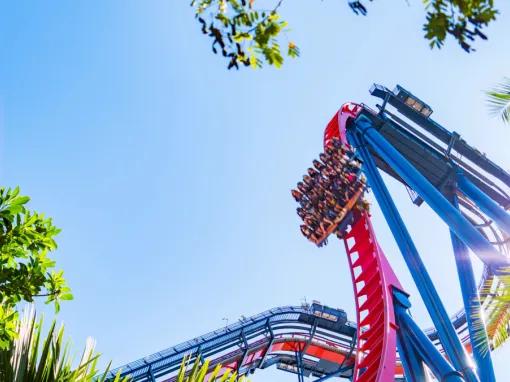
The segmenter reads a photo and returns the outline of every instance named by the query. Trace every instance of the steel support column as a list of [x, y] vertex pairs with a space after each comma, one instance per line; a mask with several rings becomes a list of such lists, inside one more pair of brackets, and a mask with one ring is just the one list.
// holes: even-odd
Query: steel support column
[[410, 186], [419, 194], [436, 213], [456, 234], [463, 242], [467, 244], [480, 259], [497, 274], [501, 274], [510, 267], [510, 262], [492, 246], [492, 245], [447, 199], [417, 170], [374, 128], [371, 121], [366, 116], [360, 116], [356, 121], [356, 130], [377, 154]]
[[237, 371], [238, 376], [245, 361], [249, 351], [249, 346], [245, 335], [243, 331], [245, 330], [241, 331], [241, 336], [243, 343], [243, 354], [240, 360], [239, 362], [238, 360]]
[[314, 382], [323, 382], [330, 379], [335, 377], [339, 377], [341, 374], [343, 370], [342, 369], [338, 371], [324, 376], [320, 378], [315, 380]]
[[266, 322], [266, 326], [268, 331], [270, 335], [269, 338], [269, 342], [265, 352], [262, 358], [259, 362], [258, 364], [261, 369], [269, 353], [274, 342], [274, 334], [270, 324], [269, 318]]
[[314, 321], [314, 323], [310, 329], [310, 336], [305, 345], [303, 349], [302, 348], [302, 353], [305, 354], [308, 348], [311, 344], [317, 328], [317, 325], [318, 323], [316, 318]]
[[304, 382], [304, 368], [302, 356], [302, 352], [300, 351], [295, 351], [296, 362], [297, 366], [298, 382]]
[[457, 370], [466, 370], [466, 380], [471, 382], [479, 381], [473, 371], [468, 369], [468, 357], [450, 321], [447, 313], [409, 233], [400, 215], [365, 143], [363, 137], [355, 133], [350, 135], [354, 141], [362, 158], [365, 174], [396, 241], [435, 326], [444, 349]]
[[425, 371], [423, 365], [423, 361], [416, 352], [405, 333], [401, 330], [397, 330], [397, 347], [399, 354], [400, 359], [404, 370], [404, 374], [407, 382], [421, 382], [426, 380]]
[[509, 214], [468, 179], [461, 172], [458, 176], [458, 185], [463, 194], [470, 198], [485, 214], [495, 221], [498, 227], [510, 235], [510, 214]]
[[345, 368], [341, 368], [337, 371], [327, 375], [323, 376], [318, 379], [317, 379], [313, 382], [323, 382], [332, 378], [336, 377], [340, 377], [341, 374], [345, 371], [349, 370], [351, 368], [347, 367]]
[[[407, 336], [415, 349], [439, 381], [448, 382], [463, 382], [464, 380], [461, 373], [455, 370], [442, 356], [437, 349], [419, 327], [405, 311], [400, 307], [396, 307], [396, 314], [399, 326], [399, 330], [403, 332], [403, 336]], [[420, 380], [424, 381], [425, 379]]]
[[[395, 290], [393, 296], [394, 296], [396, 319], [399, 326], [400, 337], [405, 339], [414, 352], [418, 353], [419, 357], [425, 362], [439, 381], [450, 382], [462, 382], [463, 380], [461, 373], [455, 370], [443, 357], [439, 351], [409, 315], [407, 311], [411, 305], [406, 295], [399, 291]], [[424, 374], [418, 381], [425, 381], [426, 378]]]
[[156, 382], [156, 380], [152, 371], [152, 365], [150, 365], [148, 371], [148, 377], [150, 382]]
[[338, 370], [334, 372], [327, 375], [325, 375], [315, 380], [315, 382], [322, 382], [330, 379], [331, 378], [337, 377], [341, 376], [342, 373], [348, 370], [353, 370], [352, 366], [343, 367], [346, 362], [346, 361], [350, 360], [353, 354], [356, 347], [357, 340], [356, 336], [354, 336], [351, 343], [351, 347], [348, 353], [340, 365]]
[[[473, 355], [480, 380], [484, 382], [496, 382], [485, 325], [483, 321], [482, 312], [477, 287], [470, 257], [469, 250], [465, 244], [450, 230], [451, 239], [462, 293], [463, 301], [471, 343]], [[453, 190], [451, 197], [452, 204], [458, 209], [458, 203], [456, 190]]]

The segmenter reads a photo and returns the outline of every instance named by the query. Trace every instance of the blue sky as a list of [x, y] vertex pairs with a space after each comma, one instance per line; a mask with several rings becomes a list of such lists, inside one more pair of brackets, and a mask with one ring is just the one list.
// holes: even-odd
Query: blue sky
[[[369, 18], [355, 17], [341, 1], [287, 1], [281, 10], [292, 27], [288, 37], [299, 44], [303, 56], [280, 69], [227, 71], [221, 57], [212, 55], [209, 40], [201, 35], [188, 1], [130, 1], [16, 2], [3, 4], [0, 19], [0, 173], [2, 185], [18, 186], [32, 198], [31, 206], [52, 216], [62, 231], [56, 256], [73, 289], [75, 300], [63, 305], [60, 317], [77, 348], [91, 334], [105, 358], [119, 365], [220, 327], [225, 316], [231, 321], [278, 305], [299, 304], [304, 297], [345, 309], [354, 319], [352, 289], [342, 244], [334, 241], [325, 249], [317, 249], [301, 237], [289, 190], [321, 150], [322, 129], [341, 104], [349, 100], [374, 104], [367, 91], [374, 81], [393, 87], [398, 82], [433, 106], [435, 119], [489, 155], [504, 168], [510, 169], [508, 146], [510, 129], [488, 116], [482, 91], [509, 74], [510, 5], [500, 1], [501, 18], [488, 29], [489, 41], [477, 43], [478, 52], [468, 55], [452, 43], [440, 51], [431, 51], [422, 37], [423, 10], [421, 1], [371, 3]], [[426, 207], [414, 208], [404, 189], [389, 180], [389, 185], [449, 313], [456, 312], [461, 303], [447, 229]], [[424, 327], [431, 323], [379, 210], [374, 206], [374, 223], [381, 243], [404, 286], [412, 294], [413, 314]], [[289, 381], [295, 378], [272, 370], [253, 375], [253, 381]], [[508, 346], [495, 355], [501, 381], [510, 376], [501, 362], [510, 355]]]

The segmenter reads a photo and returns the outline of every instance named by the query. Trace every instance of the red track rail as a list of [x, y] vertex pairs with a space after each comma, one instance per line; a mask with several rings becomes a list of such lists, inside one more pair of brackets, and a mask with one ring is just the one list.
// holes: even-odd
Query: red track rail
[[396, 365], [396, 327], [392, 295], [392, 287], [402, 289], [376, 240], [369, 216], [367, 212], [360, 213], [349, 231], [345, 236], [344, 241], [353, 283], [357, 315], [358, 331], [358, 349], [353, 380], [359, 382], [368, 382], [372, 381], [385, 382], [394, 381]]
[[[354, 382], [369, 382], [373, 381], [384, 382], [394, 381], [396, 368], [396, 329], [392, 293], [392, 288], [403, 289], [377, 242], [368, 212], [355, 213], [355, 218], [350, 230], [344, 237], [344, 242], [348, 258], [353, 284], [357, 314], [358, 333], [357, 354], [353, 378]], [[343, 144], [348, 145], [346, 130], [346, 124], [350, 118], [356, 118], [361, 110], [361, 106], [353, 103], [348, 103], [343, 105], [326, 127], [324, 135], [324, 147], [328, 146], [334, 137], [339, 137]]]

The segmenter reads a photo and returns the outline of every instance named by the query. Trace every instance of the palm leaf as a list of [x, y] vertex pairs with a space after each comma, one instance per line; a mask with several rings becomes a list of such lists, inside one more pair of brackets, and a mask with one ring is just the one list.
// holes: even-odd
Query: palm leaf
[[[43, 332], [42, 318], [38, 323], [33, 308], [29, 307], [22, 316], [17, 328], [18, 336], [11, 344], [8, 349], [0, 350], [0, 381], [25, 382], [90, 382], [101, 380], [97, 375], [98, 371], [96, 366], [99, 355], [94, 352], [95, 343], [92, 339], [88, 339], [78, 366], [73, 366], [72, 360], [69, 356], [69, 346], [64, 340], [64, 329], [62, 325], [57, 332], [55, 320], [51, 325], [48, 332]], [[117, 375], [114, 382], [127, 382], [128, 378], [121, 378]]]
[[[21, 349], [27, 348], [29, 349], [30, 357], [27, 367], [26, 371], [27, 375], [31, 377], [35, 375], [35, 371], [37, 366], [38, 352], [41, 335], [42, 330], [41, 330], [43, 323], [42, 317], [37, 325], [34, 317], [31, 323], [26, 323], [25, 325], [31, 324], [32, 330], [32, 338], [29, 344], [21, 344]], [[20, 379], [19, 382], [24, 381], [24, 379]]]
[[209, 360], [206, 360], [201, 367], [199, 373], [198, 371], [197, 380], [200, 381], [204, 381], [209, 368]]
[[[481, 326], [474, 328], [476, 333], [473, 339], [474, 343], [479, 345], [484, 353], [490, 351], [487, 347], [486, 333], [489, 338], [489, 342], [494, 349], [499, 347], [510, 338], [508, 330], [510, 323], [510, 275], [506, 274], [498, 277], [499, 281], [498, 285], [495, 289], [489, 282], [482, 287], [481, 294], [490, 295], [492, 297], [490, 313], [488, 317], [476, 317]], [[482, 325], [485, 325], [485, 330], [482, 330]]]
[[210, 381], [215, 381], [217, 378], [221, 370], [222, 366], [221, 364], [218, 364], [213, 371], [210, 376]]
[[181, 364], [177, 378], [177, 382], [184, 382], [184, 380], [186, 376], [186, 370], [188, 362], [190, 357], [185, 357], [184, 359], [183, 357]]
[[[220, 382], [226, 382], [231, 376], [231, 371], [229, 371], [224, 374], [223, 375], [220, 379]], [[232, 375], [236, 375], [234, 374], [236, 373], [232, 374]]]
[[211, 367], [209, 360], [205, 360], [202, 364], [201, 360], [201, 356], [197, 356], [190, 370], [189, 366], [192, 356], [190, 355], [183, 358], [176, 380], [178, 382], [203, 382], [207, 381], [212, 382], [240, 382], [247, 381], [244, 376], [237, 378], [237, 372], [223, 369], [221, 364], [217, 364], [211, 372]]
[[190, 375], [191, 375], [188, 380], [191, 382], [195, 382], [196, 379], [198, 374], [201, 361], [201, 357], [199, 356], [198, 356], [195, 361], [192, 368]]
[[506, 123], [510, 123], [510, 78], [504, 78], [500, 83], [486, 93], [488, 98], [487, 100], [489, 108], [491, 114], [501, 118]]

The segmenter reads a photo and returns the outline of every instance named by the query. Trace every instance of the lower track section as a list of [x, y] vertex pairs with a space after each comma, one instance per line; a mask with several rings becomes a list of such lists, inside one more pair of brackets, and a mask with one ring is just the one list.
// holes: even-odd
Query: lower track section
[[324, 377], [336, 373], [344, 377], [351, 377], [354, 364], [354, 351], [356, 332], [356, 324], [347, 320], [345, 311], [314, 303], [309, 306], [275, 308], [167, 349], [143, 358], [111, 371], [108, 378], [112, 380], [119, 370], [122, 376], [131, 376], [131, 381], [172, 381], [177, 373], [183, 358], [190, 357], [191, 363], [199, 355], [211, 361], [211, 368], [220, 363], [226, 368], [237, 371], [239, 375], [247, 374], [259, 368], [263, 369], [274, 365], [283, 371], [298, 372], [297, 364], [302, 365], [301, 371], [306, 376]]

